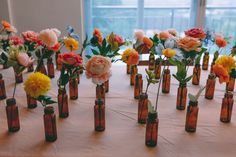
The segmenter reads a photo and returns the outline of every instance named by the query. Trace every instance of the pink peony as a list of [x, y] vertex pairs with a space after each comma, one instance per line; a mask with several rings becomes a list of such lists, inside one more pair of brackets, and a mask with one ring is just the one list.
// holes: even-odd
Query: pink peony
[[16, 57], [17, 60], [19, 64], [25, 67], [27, 67], [33, 63], [33, 59], [26, 54], [28, 53], [24, 53], [22, 52], [21, 54], [21, 52], [17, 54]]
[[108, 80], [111, 75], [111, 69], [110, 71], [111, 66], [111, 62], [110, 58], [101, 56], [99, 55], [94, 55], [93, 57], [89, 59], [85, 67], [86, 67], [86, 77], [88, 78], [92, 78], [92, 82], [96, 84], [100, 84], [103, 83]]
[[12, 36], [11, 38], [10, 36], [10, 44], [17, 46], [18, 45], [22, 45], [24, 42], [22, 39], [16, 36]]
[[44, 30], [43, 30], [39, 33], [38, 38], [42, 43], [43, 44], [48, 47], [52, 47], [58, 43], [58, 35], [59, 34], [55, 33], [55, 29], [46, 29]]
[[33, 42], [37, 42], [38, 37], [38, 33], [37, 33], [33, 31], [25, 31], [27, 32], [22, 32], [22, 34], [21, 34], [24, 40], [27, 41]]
[[134, 35], [136, 39], [137, 40], [142, 41], [144, 37], [144, 31], [142, 30], [138, 30], [136, 31], [135, 31]]

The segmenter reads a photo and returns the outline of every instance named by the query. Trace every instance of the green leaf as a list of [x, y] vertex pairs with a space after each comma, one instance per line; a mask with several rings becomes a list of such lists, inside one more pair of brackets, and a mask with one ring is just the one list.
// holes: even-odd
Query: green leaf
[[192, 79], [193, 75], [192, 75], [188, 77], [183, 81], [186, 83]]
[[152, 105], [151, 101], [148, 99], [148, 112], [151, 113], [155, 112], [155, 110], [153, 106]]
[[193, 95], [189, 93], [188, 96], [190, 100], [190, 101], [195, 102], [197, 102], [197, 100], [194, 95]]
[[92, 56], [88, 55], [86, 55], [86, 58], [90, 59]]
[[94, 49], [91, 49], [93, 54], [95, 55], [99, 55], [100, 53]]

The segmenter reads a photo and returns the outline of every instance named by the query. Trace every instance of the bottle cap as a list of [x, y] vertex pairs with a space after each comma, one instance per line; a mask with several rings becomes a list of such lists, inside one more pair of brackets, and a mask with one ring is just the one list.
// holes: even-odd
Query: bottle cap
[[148, 98], [148, 94], [144, 93], [141, 93], [140, 95], [140, 99], [147, 99]]
[[15, 105], [16, 103], [16, 102], [15, 98], [10, 98], [6, 100], [7, 105]]
[[104, 103], [105, 102], [101, 99], [99, 98], [95, 100], [95, 104], [98, 105], [103, 105]]
[[46, 106], [44, 109], [44, 113], [46, 114], [50, 114], [54, 113], [54, 109], [53, 106]]

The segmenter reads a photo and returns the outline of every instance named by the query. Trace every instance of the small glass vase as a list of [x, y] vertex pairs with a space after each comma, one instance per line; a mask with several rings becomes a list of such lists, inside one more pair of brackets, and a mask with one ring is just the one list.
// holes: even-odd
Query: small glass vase
[[155, 55], [151, 52], [150, 52], [148, 66], [149, 71], [150, 70], [154, 70], [155, 66]]
[[54, 108], [51, 106], [46, 106], [44, 109], [44, 124], [45, 136], [45, 140], [49, 142], [53, 142], [57, 140], [57, 132], [56, 121], [56, 117], [54, 113]]
[[131, 68], [130, 81], [130, 85], [133, 86], [135, 81], [135, 77], [138, 72], [137, 65], [132, 65]]
[[189, 101], [189, 104], [187, 108], [186, 121], [185, 126], [185, 130], [188, 132], [195, 132], [196, 130], [197, 125], [198, 113], [199, 108], [198, 107], [198, 102], [195, 102]]
[[209, 60], [209, 52], [205, 52], [204, 55], [202, 65], [202, 70], [208, 70]]
[[205, 93], [205, 98], [210, 100], [214, 98], [215, 85], [216, 83], [215, 75], [211, 74], [209, 74], [206, 84]]
[[78, 99], [78, 83], [76, 77], [75, 79], [71, 79], [69, 82], [69, 92], [70, 98], [71, 100], [75, 100]]
[[96, 88], [96, 99], [100, 99], [103, 100], [103, 101], [105, 105], [105, 91], [104, 86], [102, 83], [101, 85], [97, 85]]
[[159, 121], [158, 117], [157, 112], [153, 113], [148, 113], [147, 123], [146, 125], [146, 129], [145, 142], [146, 146], [151, 147], [155, 147], [157, 145], [158, 133], [158, 127]]
[[32, 109], [37, 107], [37, 100], [33, 98], [27, 94], [26, 93], [27, 101], [27, 108]]
[[68, 101], [68, 96], [66, 92], [66, 89], [64, 88], [59, 88], [58, 91], [58, 103], [59, 117], [61, 118], [65, 118], [69, 116], [69, 112]]
[[129, 65], [127, 64], [126, 70], [127, 74], [130, 74], [131, 72], [131, 65]]
[[171, 81], [170, 70], [169, 69], [165, 69], [164, 72], [162, 83], [162, 93], [169, 93], [170, 91], [170, 79]]
[[22, 73], [18, 74], [15, 72], [15, 83], [18, 83], [16, 84], [21, 83], [23, 82], [23, 77]]
[[102, 99], [97, 99], [95, 100], [94, 113], [94, 119], [95, 131], [104, 131], [105, 129], [105, 107], [104, 103]]
[[108, 93], [109, 91], [109, 80], [108, 80], [104, 82], [105, 93]]
[[55, 77], [54, 66], [53, 61], [52, 63], [52, 58], [50, 58], [52, 57], [48, 58], [47, 63], [48, 77], [53, 78]]
[[142, 74], [136, 74], [135, 80], [134, 91], [134, 97], [135, 99], [139, 99], [140, 93], [141, 93], [143, 89], [143, 85]]
[[41, 64], [37, 63], [39, 64], [39, 67], [37, 71], [43, 73], [41, 74], [47, 75], [47, 73], [43, 60]]
[[7, 103], [6, 110], [7, 119], [8, 127], [8, 131], [11, 132], [15, 132], [20, 130], [20, 124], [19, 119], [18, 106], [16, 106], [16, 102], [15, 98], [10, 98], [6, 100], [6, 105]]
[[220, 121], [224, 123], [228, 123], [232, 120], [231, 119], [232, 112], [234, 100], [233, 99], [233, 95], [232, 93], [228, 91], [229, 92], [226, 92], [223, 99], [222, 98], [222, 103], [220, 117]]
[[155, 77], [156, 79], [160, 79], [161, 73], [161, 62], [160, 58], [157, 58], [155, 62], [155, 70], [154, 68]]
[[232, 91], [233, 92], [234, 91], [235, 81], [235, 77], [234, 79], [231, 75], [229, 81], [229, 82], [226, 83], [226, 90], [228, 91]]
[[2, 75], [0, 72], [0, 100], [2, 100], [6, 99], [6, 95], [5, 84], [4, 80], [2, 79]]
[[176, 109], [181, 110], [185, 110], [187, 98], [187, 90], [186, 83], [184, 84], [180, 84], [178, 88], [177, 98]]
[[142, 124], [146, 124], [146, 121], [148, 117], [148, 95], [145, 93], [141, 93], [140, 96], [138, 104], [138, 123]]
[[200, 64], [196, 64], [193, 70], [192, 84], [195, 85], [199, 85], [200, 80], [200, 76], [201, 72]]

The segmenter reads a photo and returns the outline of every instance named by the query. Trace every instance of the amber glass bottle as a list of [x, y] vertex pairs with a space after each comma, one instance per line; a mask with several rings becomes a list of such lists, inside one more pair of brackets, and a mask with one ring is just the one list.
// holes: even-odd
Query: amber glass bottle
[[176, 105], [176, 109], [181, 110], [185, 110], [187, 97], [187, 90], [186, 83], [184, 84], [180, 84], [178, 88], [177, 101]]
[[27, 101], [27, 107], [30, 109], [36, 108], [37, 106], [37, 100], [33, 98], [27, 94], [26, 93]]
[[204, 54], [202, 68], [204, 70], [208, 70], [209, 60], [209, 52], [205, 52]]
[[109, 91], [109, 80], [105, 81], [104, 84], [105, 92], [108, 93]]
[[56, 117], [54, 113], [54, 108], [51, 106], [46, 106], [44, 109], [44, 124], [45, 136], [45, 140], [49, 142], [53, 142], [57, 140], [57, 134], [56, 121]]
[[187, 108], [186, 121], [185, 126], [185, 130], [188, 132], [195, 132], [196, 130], [197, 125], [198, 113], [199, 108], [198, 107], [198, 102], [195, 102], [189, 101], [189, 106]]
[[136, 74], [135, 80], [134, 91], [134, 97], [135, 99], [139, 99], [140, 93], [141, 93], [143, 89], [143, 85], [142, 74]]
[[43, 73], [41, 74], [47, 75], [47, 73], [43, 60], [41, 64], [39, 64], [39, 67], [37, 71]]
[[105, 93], [104, 84], [100, 84], [102, 85], [97, 85], [96, 88], [96, 99], [102, 99], [104, 102], [105, 105]]
[[155, 62], [155, 70], [154, 68], [155, 77], [156, 79], [160, 79], [161, 71], [161, 59], [159, 58], [157, 58]]
[[6, 98], [6, 96], [5, 83], [3, 79], [2, 80], [2, 75], [0, 72], [0, 100], [2, 100]]
[[200, 76], [201, 72], [200, 64], [196, 64], [193, 70], [192, 84], [195, 85], [199, 85], [200, 80]]
[[214, 61], [211, 65], [210, 73], [213, 73], [213, 66], [215, 65]]
[[130, 85], [133, 86], [135, 81], [135, 77], [138, 72], [137, 65], [132, 65], [131, 68], [130, 81]]
[[58, 103], [59, 117], [61, 118], [65, 118], [69, 116], [68, 100], [68, 96], [66, 92], [66, 89], [64, 88], [59, 88], [58, 91]]
[[230, 92], [226, 92], [222, 101], [221, 112], [220, 117], [220, 121], [225, 123], [229, 123], [231, 120], [232, 111], [233, 107], [234, 100], [233, 99], [233, 94]]
[[216, 80], [215, 79], [215, 75], [213, 74], [209, 74], [206, 84], [205, 93], [205, 98], [208, 99], [213, 99], [214, 95]]
[[104, 103], [102, 99], [97, 99], [95, 100], [94, 113], [94, 117], [95, 131], [104, 131], [105, 129], [105, 107]]
[[131, 72], [131, 65], [128, 65], [127, 63], [127, 69], [126, 67], [127, 73], [128, 74], [132, 73]]
[[150, 52], [149, 59], [148, 69], [150, 70], [154, 70], [155, 66], [155, 57], [154, 53]]
[[165, 69], [164, 72], [162, 83], [162, 93], [169, 93], [170, 91], [170, 79], [171, 81], [170, 70], [169, 69]]
[[148, 116], [148, 95], [145, 93], [141, 93], [140, 96], [138, 106], [138, 123], [143, 124], [145, 124]]
[[7, 118], [8, 128], [9, 132], [15, 132], [19, 130], [20, 130], [20, 125], [19, 118], [18, 107], [16, 105], [16, 100], [14, 98], [10, 98], [6, 100], [6, 104], [7, 104], [6, 108], [6, 112]]
[[23, 77], [22, 73], [18, 74], [15, 72], [15, 82], [18, 83], [22, 83], [23, 81]]
[[[34, 68], [33, 63], [31, 64], [27, 67], [27, 71], [29, 72], [33, 72], [34, 70]], [[31, 53], [27, 53], [30, 58], [32, 56]]]
[[230, 77], [229, 82], [226, 83], [226, 90], [229, 91], [234, 91], [235, 82], [235, 78], [231, 76]]
[[148, 113], [147, 123], [146, 125], [146, 129], [145, 142], [146, 146], [151, 147], [155, 147], [157, 145], [158, 129], [159, 120], [158, 117], [157, 112], [153, 113]]
[[77, 78], [73, 79], [72, 78], [69, 82], [69, 90], [70, 98], [71, 100], [75, 100], [78, 99], [78, 85]]
[[48, 77], [53, 78], [54, 78], [55, 74], [54, 69], [54, 65], [52, 61], [52, 60], [51, 56], [49, 59], [48, 57], [47, 63]]

